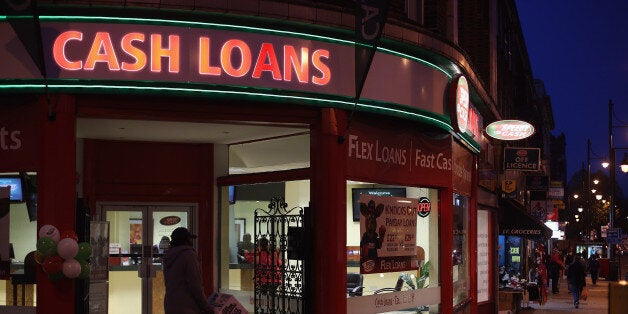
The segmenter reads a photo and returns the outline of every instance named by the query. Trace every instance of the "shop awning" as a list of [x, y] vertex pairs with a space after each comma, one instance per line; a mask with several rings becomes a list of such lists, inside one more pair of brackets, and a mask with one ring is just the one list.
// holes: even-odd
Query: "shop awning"
[[527, 213], [524, 207], [516, 201], [507, 199], [502, 199], [499, 203], [499, 235], [517, 236], [537, 241], [544, 241], [550, 239], [553, 231], [537, 219]]

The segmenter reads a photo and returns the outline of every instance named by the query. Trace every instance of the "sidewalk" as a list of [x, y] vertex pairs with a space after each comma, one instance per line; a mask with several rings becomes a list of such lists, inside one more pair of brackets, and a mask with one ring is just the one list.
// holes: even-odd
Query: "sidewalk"
[[608, 313], [608, 299], [609, 281], [603, 280], [598, 280], [594, 286], [589, 276], [587, 276], [587, 288], [589, 292], [587, 300], [580, 300], [579, 309], [574, 308], [572, 295], [568, 292], [566, 276], [559, 280], [559, 294], [551, 294], [551, 281], [548, 288], [547, 303], [541, 305], [536, 301], [530, 302], [528, 309], [521, 310], [519, 313], [528, 314], [545, 314], [572, 313], [576, 312], [585, 313], [595, 313], [597, 314]]

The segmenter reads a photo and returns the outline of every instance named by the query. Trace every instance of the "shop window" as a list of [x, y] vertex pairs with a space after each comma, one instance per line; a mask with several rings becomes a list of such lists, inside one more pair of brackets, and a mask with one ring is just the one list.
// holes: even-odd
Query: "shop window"
[[[0, 206], [8, 206], [8, 208], [0, 208], [0, 261], [0, 266], [3, 273], [13, 273], [24, 270], [24, 264], [27, 254], [36, 250], [37, 234], [36, 205], [37, 194], [36, 187], [36, 173], [2, 173], [0, 177], [0, 186], [10, 186], [9, 203], [0, 203]], [[12, 285], [0, 278], [0, 306], [13, 306], [13, 301], [11, 289]], [[35, 306], [35, 285], [30, 285], [26, 290], [26, 306]], [[17, 301], [20, 306], [22, 301], [21, 294]]]
[[[438, 191], [434, 189], [400, 186], [393, 186], [371, 183], [347, 181], [347, 278], [359, 278], [362, 288], [358, 293], [354, 293], [353, 282], [347, 282], [348, 313], [381, 312], [383, 308], [373, 309], [370, 302], [360, 302], [360, 298], [377, 294], [405, 292], [411, 290], [419, 296], [422, 292], [418, 289], [440, 289], [439, 274], [439, 254]], [[424, 299], [420, 301], [408, 301], [408, 308], [438, 311], [439, 299]]]
[[453, 205], [453, 249], [452, 253], [453, 265], [453, 306], [459, 305], [469, 297], [468, 292], [470, 288], [469, 275], [469, 247], [468, 243], [469, 217], [469, 207], [468, 209], [469, 199], [466, 197], [458, 194], [454, 194]]
[[[272, 238], [268, 221], [255, 223], [255, 213], [262, 215], [269, 211], [268, 207], [272, 198], [279, 198], [284, 200], [287, 206], [286, 210], [296, 214], [310, 203], [310, 183], [308, 179], [307, 180], [293, 181], [227, 186], [221, 187], [221, 228], [220, 232], [221, 248], [220, 289], [235, 296], [242, 305], [250, 311], [253, 311], [254, 286], [253, 269], [255, 242], [261, 238]], [[298, 269], [301, 264], [300, 258], [292, 256], [291, 243], [288, 243], [282, 250], [279, 243], [282, 239], [278, 236], [274, 238], [278, 255], [286, 269]], [[288, 240], [294, 227], [302, 226], [300, 222], [287, 222], [284, 230], [274, 230], [275, 234], [283, 233]], [[281, 225], [276, 223], [275, 227]]]

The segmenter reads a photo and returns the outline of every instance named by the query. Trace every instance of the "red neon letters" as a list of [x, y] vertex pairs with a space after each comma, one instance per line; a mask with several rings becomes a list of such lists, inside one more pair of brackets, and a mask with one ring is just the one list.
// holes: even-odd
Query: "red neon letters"
[[[52, 49], [53, 59], [57, 66], [66, 71], [92, 71], [98, 68], [110, 71], [136, 72], [146, 70], [149, 66], [152, 73], [161, 73], [166, 68], [169, 73], [176, 74], [181, 71], [182, 58], [189, 56], [198, 56], [198, 60], [190, 60], [191, 68], [195, 68], [199, 76], [220, 76], [225, 75], [237, 78], [247, 76], [254, 79], [271, 78], [276, 81], [297, 82], [306, 84], [325, 85], [331, 81], [331, 68], [326, 64], [330, 56], [329, 50], [319, 49], [311, 51], [309, 47], [298, 47], [286, 44], [279, 48], [272, 43], [264, 42], [255, 47], [240, 39], [229, 39], [221, 43], [213, 42], [210, 37], [200, 36], [197, 42], [185, 43], [185, 37], [178, 35], [147, 34], [139, 32], [130, 32], [118, 37], [109, 32], [97, 32], [89, 39], [87, 33], [75, 30], [69, 30], [62, 33], [55, 38]], [[212, 60], [216, 60], [220, 64], [212, 64]], [[199, 53], [189, 53], [194, 49]], [[185, 44], [192, 46], [188, 48]]]

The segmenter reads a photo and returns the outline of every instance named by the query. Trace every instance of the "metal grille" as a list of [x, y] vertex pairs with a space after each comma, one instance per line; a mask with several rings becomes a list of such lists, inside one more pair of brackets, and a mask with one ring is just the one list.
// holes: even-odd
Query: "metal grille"
[[[255, 313], [303, 313], [303, 283], [304, 273], [302, 249], [304, 211], [302, 207], [295, 207], [286, 211], [287, 205], [283, 198], [273, 197], [270, 202], [267, 210], [259, 208], [255, 210], [255, 222], [254, 229], [255, 251], [254, 274], [255, 283], [254, 300], [254, 307]], [[267, 241], [269, 247], [262, 253], [262, 246]]]

